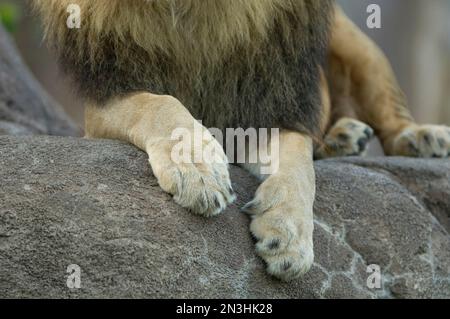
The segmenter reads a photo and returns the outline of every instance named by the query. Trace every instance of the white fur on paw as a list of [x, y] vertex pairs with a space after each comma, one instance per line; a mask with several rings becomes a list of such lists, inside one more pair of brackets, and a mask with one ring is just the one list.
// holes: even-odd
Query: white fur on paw
[[[235, 195], [231, 185], [231, 181], [228, 169], [228, 162], [225, 153], [217, 142], [217, 149], [220, 150], [216, 155], [220, 158], [214, 161], [178, 163], [166, 159], [163, 163], [152, 158], [150, 161], [157, 177], [160, 185], [165, 191], [173, 195], [175, 202], [194, 213], [209, 217], [217, 215], [223, 211], [227, 206], [235, 200]], [[162, 148], [167, 150], [172, 148], [167, 146]], [[152, 157], [158, 157], [157, 153]], [[155, 168], [160, 162], [160, 165]], [[205, 143], [211, 141], [204, 141]]]
[[256, 245], [256, 250], [258, 254], [267, 263], [267, 272], [272, 275], [282, 280], [287, 281], [294, 280], [307, 272], [312, 266], [314, 260], [314, 256], [312, 240], [306, 239], [307, 236], [302, 236], [299, 232], [299, 227], [288, 219], [283, 218], [283, 211], [275, 217], [272, 212], [266, 212], [266, 214], [255, 216], [251, 224], [251, 229], [252, 233], [258, 241]]
[[[312, 237], [313, 228], [312, 213], [312, 208], [302, 208], [301, 202], [294, 199], [289, 200], [285, 197], [286, 193], [281, 186], [277, 191], [272, 189], [271, 196], [266, 192], [268, 189], [259, 190], [254, 200], [245, 206], [242, 210], [252, 216], [252, 220], [250, 228], [253, 235], [257, 241], [256, 248], [257, 253], [266, 263], [268, 273], [284, 281], [290, 281], [295, 279], [306, 273], [312, 266], [314, 259], [314, 255]], [[309, 213], [303, 210], [311, 210]]]
[[349, 118], [343, 118], [335, 124], [326, 136], [324, 140], [325, 146], [320, 157], [331, 157], [354, 156], [360, 156], [365, 154], [369, 143], [374, 136], [374, 132], [373, 129], [363, 122]]
[[420, 125], [407, 128], [400, 133], [394, 140], [393, 155], [429, 158], [443, 158], [450, 157], [450, 127], [435, 125], [426, 125], [418, 126]]

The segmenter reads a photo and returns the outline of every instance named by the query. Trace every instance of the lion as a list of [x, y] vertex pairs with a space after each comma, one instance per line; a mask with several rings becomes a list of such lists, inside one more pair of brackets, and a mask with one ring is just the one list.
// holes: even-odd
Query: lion
[[[256, 251], [265, 262], [269, 274], [286, 281], [298, 278], [310, 269], [314, 260], [313, 237], [313, 208], [315, 196], [315, 174], [313, 164], [315, 158], [363, 155], [370, 140], [377, 135], [387, 155], [448, 158], [450, 149], [450, 128], [445, 126], [416, 124], [407, 109], [406, 100], [383, 53], [345, 14], [333, 0], [37, 0], [33, 1], [43, 21], [46, 38], [57, 54], [63, 71], [71, 77], [86, 105], [85, 118], [85, 133], [87, 138], [107, 138], [130, 142], [147, 153], [151, 167], [162, 189], [173, 196], [176, 202], [194, 213], [209, 217], [219, 215], [235, 198], [229, 172], [229, 161], [223, 149], [206, 127], [227, 128], [278, 128], [278, 152], [273, 152], [279, 168], [271, 174], [260, 174], [260, 162], [239, 164], [262, 180], [252, 201], [242, 208], [251, 216], [250, 230], [256, 241]], [[192, 143], [198, 146], [214, 143], [216, 161], [176, 162], [170, 157], [176, 141], [171, 138], [172, 132], [180, 127], [192, 132], [198, 128], [204, 133]], [[67, 28], [68, 5], [78, 4], [81, 14], [80, 29]], [[262, 144], [247, 153], [271, 148]]]

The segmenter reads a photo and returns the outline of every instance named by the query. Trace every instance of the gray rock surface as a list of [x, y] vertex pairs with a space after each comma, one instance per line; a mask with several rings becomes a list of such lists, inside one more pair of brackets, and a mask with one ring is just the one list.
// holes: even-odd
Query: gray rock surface
[[[400, 158], [346, 159], [317, 162], [318, 194], [316, 204], [315, 242], [316, 260], [312, 270], [299, 281], [282, 283], [267, 276], [262, 262], [254, 253], [253, 242], [248, 230], [249, 219], [237, 209], [250, 199], [258, 183], [240, 168], [232, 168], [232, 176], [239, 200], [222, 215], [213, 219], [205, 219], [191, 214], [174, 204], [169, 195], [162, 192], [152, 174], [144, 153], [121, 142], [68, 138], [36, 137], [0, 137], [0, 297], [62, 297], [66, 298], [111, 297], [300, 298], [394, 298], [417, 297], [450, 298], [450, 160], [417, 160]], [[382, 273], [382, 289], [367, 288], [367, 267], [370, 263], [380, 265]], [[71, 290], [66, 286], [67, 268], [71, 263], [81, 266], [81, 289]]]

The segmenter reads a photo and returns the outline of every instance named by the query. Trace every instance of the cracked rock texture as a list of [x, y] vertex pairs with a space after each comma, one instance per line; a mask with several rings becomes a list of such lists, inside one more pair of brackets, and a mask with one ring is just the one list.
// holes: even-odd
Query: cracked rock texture
[[[315, 243], [316, 261], [311, 271], [300, 280], [289, 283], [282, 283], [267, 276], [262, 262], [254, 253], [253, 242], [248, 230], [249, 219], [237, 209], [250, 199], [258, 183], [239, 168], [232, 168], [232, 176], [239, 200], [222, 215], [212, 219], [205, 219], [191, 214], [174, 204], [169, 195], [162, 192], [151, 172], [145, 154], [133, 147], [121, 142], [47, 137], [5, 137], [0, 138], [0, 297], [45, 297], [85, 298], [89, 297], [268, 298], [450, 298], [450, 160], [419, 160], [399, 158], [352, 158], [317, 162], [318, 193], [316, 202]], [[81, 267], [81, 289], [70, 290], [66, 285], [67, 266], [75, 263]], [[377, 264], [381, 269], [381, 289], [368, 289], [367, 265]]]

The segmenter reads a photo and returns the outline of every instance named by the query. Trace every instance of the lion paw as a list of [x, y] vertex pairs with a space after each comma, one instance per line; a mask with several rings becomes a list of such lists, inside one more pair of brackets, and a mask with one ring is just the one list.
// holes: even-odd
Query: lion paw
[[282, 191], [282, 187], [277, 191], [272, 190], [272, 194], [265, 194], [265, 189], [260, 189], [257, 193], [255, 200], [244, 206], [243, 211], [252, 216], [252, 221], [250, 227], [251, 232], [257, 241], [256, 246], [256, 252], [266, 262], [267, 268], [267, 272], [271, 275], [284, 281], [290, 281], [295, 279], [306, 273], [312, 266], [314, 259], [313, 243], [312, 238], [313, 227], [312, 208], [307, 207], [300, 201], [283, 196], [288, 193]]
[[365, 154], [369, 143], [374, 136], [374, 131], [366, 124], [357, 120], [349, 118], [343, 118], [338, 121], [331, 129], [324, 139], [324, 145], [316, 153], [316, 157], [321, 158], [351, 156], [360, 156]]
[[173, 147], [174, 143], [171, 142], [167, 145], [159, 144], [157, 151], [149, 152], [151, 165], [161, 187], [165, 191], [173, 195], [175, 202], [194, 213], [208, 217], [217, 215], [222, 212], [225, 208], [235, 200], [235, 195], [231, 185], [231, 181], [228, 169], [228, 163], [227, 158], [221, 146], [210, 138], [204, 141], [204, 147], [210, 147], [208, 143], [215, 143], [216, 154], [214, 160], [208, 161], [188, 161], [176, 162], [168, 158], [167, 154]]
[[293, 222], [288, 219], [283, 218], [283, 208], [279, 208], [279, 215], [275, 210], [271, 212], [267, 212], [263, 215], [255, 217], [251, 224], [251, 231], [257, 240], [256, 249], [257, 253], [267, 263], [267, 272], [271, 275], [285, 281], [289, 281], [297, 278], [306, 273], [311, 267], [314, 260], [314, 256], [312, 240], [301, 238], [306, 236], [301, 236], [299, 227]]
[[402, 131], [393, 141], [393, 150], [392, 155], [429, 158], [443, 158], [450, 157], [450, 127], [435, 125], [423, 125], [419, 126], [415, 126], [409, 127]]

